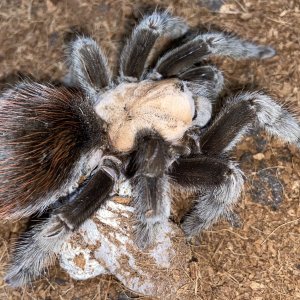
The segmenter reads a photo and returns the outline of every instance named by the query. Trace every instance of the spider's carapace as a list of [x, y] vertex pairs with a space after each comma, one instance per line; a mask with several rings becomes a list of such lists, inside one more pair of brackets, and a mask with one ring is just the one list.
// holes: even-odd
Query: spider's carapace
[[173, 142], [182, 138], [185, 132], [192, 124], [193, 117], [195, 113], [195, 106], [192, 93], [185, 87], [185, 84], [177, 79], [169, 79], [160, 81], [144, 81], [137, 83], [122, 83], [114, 89], [103, 94], [95, 108], [96, 113], [105, 121], [108, 126], [108, 133], [110, 137], [111, 143], [118, 151], [130, 151], [134, 146], [136, 135], [139, 131], [145, 129], [157, 131], [166, 141]]

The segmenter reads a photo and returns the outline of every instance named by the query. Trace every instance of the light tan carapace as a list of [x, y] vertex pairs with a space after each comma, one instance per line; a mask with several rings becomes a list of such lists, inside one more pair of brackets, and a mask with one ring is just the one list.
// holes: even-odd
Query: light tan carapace
[[184, 133], [191, 125], [195, 110], [194, 101], [191, 94], [187, 89], [183, 90], [183, 85], [178, 79], [170, 79], [159, 81], [145, 81], [137, 83], [122, 83], [113, 90], [109, 91], [102, 95], [101, 99], [95, 107], [96, 112], [108, 125], [108, 132], [112, 144], [118, 151], [130, 151], [134, 145], [135, 137], [138, 131], [145, 129], [153, 129], [159, 133], [164, 139], [170, 142], [175, 142], [182, 137]]

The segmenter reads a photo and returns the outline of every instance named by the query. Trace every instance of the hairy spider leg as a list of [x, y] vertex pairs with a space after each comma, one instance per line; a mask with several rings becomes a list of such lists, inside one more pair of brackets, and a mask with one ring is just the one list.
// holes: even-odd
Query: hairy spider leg
[[50, 212], [49, 216], [39, 222], [38, 226], [30, 227], [21, 235], [17, 242], [8, 271], [5, 277], [5, 281], [13, 287], [18, 287], [23, 286], [35, 278], [41, 275], [44, 269], [52, 264], [55, 258], [55, 254], [59, 251], [61, 246], [71, 233], [78, 229], [80, 225], [94, 214], [109, 198], [115, 182], [119, 175], [119, 168], [116, 164], [116, 162], [109, 159], [105, 159], [102, 166], [73, 193], [58, 201], [62, 204], [57, 208]]
[[232, 162], [226, 159], [210, 157], [206, 157], [202, 155], [198, 155], [192, 157], [182, 158], [177, 161], [172, 166], [168, 174], [171, 178], [172, 184], [178, 184], [181, 189], [189, 191], [197, 191], [198, 195], [192, 208], [184, 218], [182, 223], [182, 227], [185, 233], [189, 236], [193, 236], [200, 233], [202, 230], [207, 229], [222, 216], [229, 220], [232, 216], [231, 207], [238, 199], [243, 186], [243, 175], [241, 170]]
[[265, 130], [270, 134], [281, 139], [286, 142], [294, 144], [300, 148], [300, 125], [295, 114], [286, 107], [277, 103], [269, 96], [261, 92], [244, 92], [228, 99], [222, 109], [206, 132], [201, 138], [201, 149], [203, 153], [212, 156], [224, 154], [231, 150], [244, 135], [252, 128], [257, 126]]
[[224, 78], [221, 71], [214, 66], [208, 65], [203, 66], [198, 66], [192, 67], [178, 74], [178, 78], [184, 81], [187, 87], [193, 94], [197, 113], [194, 118], [193, 125], [203, 127], [210, 121], [212, 114], [212, 105], [217, 99], [224, 86]]
[[72, 86], [79, 87], [83, 89], [93, 104], [97, 99], [102, 90], [106, 87], [112, 85], [111, 73], [108, 64], [107, 59], [98, 45], [93, 39], [86, 37], [79, 37], [71, 43], [68, 49], [69, 78], [71, 82], [69, 84]]
[[168, 12], [154, 12], [153, 14], [144, 17], [134, 30], [131, 35], [121, 53], [120, 72], [121, 78], [133, 78], [137, 80], [140, 80], [144, 72], [147, 59], [156, 41], [163, 36], [167, 36], [173, 39], [184, 34], [187, 30], [187, 25], [179, 18], [171, 16]]
[[[202, 178], [202, 184], [197, 182], [194, 178], [193, 168], [198, 168], [198, 178], [208, 167], [204, 165], [201, 168], [197, 166], [196, 162], [191, 163], [183, 160], [178, 160], [178, 165], [172, 170], [171, 177], [175, 177], [177, 182], [185, 188], [185, 181], [196, 190], [205, 191], [197, 200], [194, 207], [186, 217], [182, 224], [183, 228], [187, 235], [192, 236], [199, 233], [210, 226], [217, 221], [220, 216], [234, 220], [231, 210], [232, 205], [238, 200], [243, 184], [243, 178], [241, 170], [232, 162], [226, 159], [226, 155], [248, 131], [251, 128], [257, 125], [273, 135], [280, 138], [286, 142], [292, 143], [300, 148], [300, 126], [295, 116], [286, 108], [278, 104], [270, 97], [260, 92], [246, 92], [230, 98], [226, 101], [225, 105], [212, 124], [200, 139], [201, 143], [201, 156], [207, 156], [213, 160], [222, 159], [231, 171], [224, 176], [224, 180], [217, 184], [211, 184], [211, 186], [205, 186], [206, 180]], [[192, 174], [192, 179], [180, 179], [180, 177], [185, 178], [184, 171], [188, 173], [188, 169]], [[216, 168], [214, 163], [210, 162], [211, 173]], [[207, 179], [212, 177], [208, 174]], [[186, 173], [186, 177], [190, 176]]]
[[256, 58], [263, 59], [271, 57], [275, 55], [275, 50], [268, 46], [257, 45], [253, 43], [237, 38], [231, 34], [227, 34], [220, 32], [215, 32], [213, 33], [207, 33], [199, 35], [182, 45], [164, 54], [158, 61], [153, 71], [154, 73], [158, 73], [165, 77], [175, 76], [185, 70], [191, 67], [196, 63], [213, 55], [220, 56], [227, 56], [236, 59], [241, 59]]
[[158, 134], [147, 130], [139, 133], [136, 139], [136, 149], [130, 158], [126, 173], [130, 180], [132, 187], [133, 200], [137, 218], [136, 231], [136, 240], [139, 247], [143, 248], [152, 243], [155, 236], [155, 230], [158, 225], [168, 220], [170, 213], [170, 200], [168, 176], [165, 174], [170, 164], [170, 156], [168, 152], [169, 146]]
[[178, 73], [178, 78], [186, 81], [187, 86], [191, 91], [195, 95], [208, 98], [210, 101], [214, 101], [222, 90], [224, 86], [224, 78], [222, 72], [212, 65], [207, 65], [203, 66], [198, 66], [192, 67], [179, 74]]

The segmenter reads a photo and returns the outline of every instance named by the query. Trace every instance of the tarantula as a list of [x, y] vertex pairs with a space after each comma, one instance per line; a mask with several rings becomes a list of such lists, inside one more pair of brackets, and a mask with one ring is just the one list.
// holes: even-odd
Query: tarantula
[[231, 209], [238, 199], [243, 185], [243, 175], [236, 163], [231, 160], [228, 154], [249, 129], [258, 126], [287, 142], [300, 146], [300, 126], [293, 114], [262, 92], [242, 92], [226, 100], [219, 113], [212, 116], [212, 107], [223, 88], [224, 82], [222, 72], [205, 61], [212, 56], [226, 56], [235, 59], [265, 59], [273, 56], [275, 52], [271, 47], [258, 45], [229, 34], [217, 31], [188, 35], [189, 28], [182, 20], [167, 13], [154, 12], [141, 20], [124, 46], [120, 58], [119, 76], [113, 77], [109, 70], [106, 58], [96, 42], [90, 38], [78, 36], [70, 45], [68, 84], [59, 87], [46, 84], [23, 82], [1, 94], [0, 111], [0, 217], [6, 219], [14, 219], [38, 214], [42, 219], [37, 223], [32, 223], [17, 243], [5, 281], [14, 286], [21, 286], [38, 276], [45, 267], [49, 265], [65, 239], [97, 210], [113, 195], [114, 186], [121, 174], [129, 178], [133, 191], [133, 203], [136, 214], [136, 240], [139, 247], [145, 247], [153, 241], [158, 224], [169, 217], [172, 197], [171, 187], [185, 192], [193, 191], [200, 193], [192, 209], [183, 219], [182, 227], [187, 236], [193, 236], [212, 225], [222, 216], [228, 219], [232, 218]]

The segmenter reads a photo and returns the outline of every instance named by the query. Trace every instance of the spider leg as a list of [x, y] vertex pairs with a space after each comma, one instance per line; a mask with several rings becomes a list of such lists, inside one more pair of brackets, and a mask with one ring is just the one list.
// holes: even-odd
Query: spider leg
[[212, 105], [215, 101], [219, 95], [223, 88], [224, 84], [224, 78], [221, 71], [214, 66], [207, 65], [205, 66], [201, 66], [193, 67], [179, 74], [178, 77], [184, 81], [187, 87], [193, 94], [197, 113], [193, 121], [193, 125], [203, 127], [210, 121], [212, 114]]
[[201, 155], [188, 158], [181, 158], [175, 162], [169, 172], [169, 175], [173, 183], [177, 184], [183, 189], [195, 191], [199, 191], [199, 196], [190, 212], [184, 218], [182, 225], [184, 232], [189, 236], [193, 236], [208, 228], [218, 220], [222, 216], [228, 219], [231, 215], [231, 208], [238, 199], [240, 195], [243, 185], [243, 175], [241, 170], [233, 162], [217, 158], [207, 157]]
[[193, 67], [177, 75], [179, 76], [177, 77], [185, 81], [187, 86], [191, 92], [195, 95], [202, 97], [206, 97], [212, 101], [216, 99], [222, 90], [224, 86], [224, 78], [222, 73], [217, 67], [210, 65], [206, 65], [204, 66], [199, 66]]
[[151, 244], [155, 236], [156, 228], [165, 221], [167, 221], [170, 214], [170, 208], [169, 185], [168, 178], [165, 172], [169, 164], [168, 145], [160, 136], [154, 133], [147, 131], [139, 134], [137, 138], [137, 150], [132, 154], [127, 167], [126, 174], [130, 179], [132, 187], [132, 191], [134, 206], [136, 210], [137, 219], [136, 226], [136, 241], [138, 246], [143, 248]]
[[260, 92], [245, 92], [228, 99], [223, 108], [212, 124], [201, 138], [201, 151], [208, 155], [220, 155], [230, 151], [247, 132], [251, 128], [257, 125], [276, 137], [281, 138], [284, 142], [292, 143], [300, 147], [300, 125], [293, 113], [283, 106], [277, 103], [270, 97]]
[[[63, 226], [57, 218], [49, 217], [44, 213], [34, 227], [29, 226], [27, 230], [23, 232], [17, 241], [14, 250], [11, 255], [11, 260], [6, 275], [4, 279], [6, 283], [13, 287], [22, 287], [29, 283], [34, 279], [40, 276], [45, 269], [49, 266], [52, 265], [55, 259], [55, 253], [59, 250], [63, 242], [69, 237], [69, 232]], [[60, 229], [56, 236], [47, 236], [49, 231], [53, 231], [53, 229]]]
[[185, 145], [190, 149], [182, 155], [200, 153], [200, 146], [201, 128], [205, 126], [211, 119], [212, 113], [212, 105], [223, 88], [224, 83], [224, 79], [221, 71], [214, 66], [207, 65], [205, 66], [199, 66], [189, 69], [178, 75], [179, 79], [183, 80], [186, 87], [193, 94], [193, 98], [196, 108], [196, 112], [194, 117], [192, 126], [186, 131], [183, 137], [180, 141], [181, 145]]
[[198, 35], [193, 39], [178, 47], [168, 52], [159, 59], [153, 72], [158, 73], [165, 77], [175, 76], [182, 71], [188, 69], [196, 63], [213, 55], [220, 56], [227, 56], [236, 59], [241, 59], [256, 58], [263, 59], [271, 57], [275, 55], [275, 50], [268, 46], [257, 45], [251, 42], [246, 41], [232, 35], [219, 32], [207, 33]]
[[68, 50], [69, 64], [69, 69], [68, 80], [69, 85], [82, 88], [91, 99], [93, 103], [97, 100], [97, 96], [101, 90], [111, 84], [111, 76], [107, 60], [101, 49], [93, 39], [85, 37], [79, 37], [71, 43]]
[[137, 81], [141, 78], [144, 72], [146, 62], [150, 52], [158, 38], [166, 35], [175, 38], [183, 34], [187, 31], [187, 25], [181, 20], [179, 18], [173, 17], [166, 12], [159, 13], [158, 11], [152, 14], [144, 17], [134, 30], [121, 53], [121, 61], [120, 74], [122, 78], [135, 78]]
[[22, 234], [16, 245], [9, 268], [5, 278], [5, 281], [12, 286], [17, 287], [24, 285], [33, 279], [41, 275], [42, 271], [54, 261], [55, 255], [60, 249], [63, 243], [68, 237], [73, 232], [97, 210], [111, 195], [115, 181], [119, 174], [118, 167], [114, 161], [106, 159], [100, 169], [72, 194], [57, 202], [62, 202], [58, 208], [54, 208], [49, 217], [44, 220], [40, 221], [38, 225], [32, 226], [29, 230]]
[[226, 211], [223, 215], [223, 216], [231, 226], [237, 228], [241, 227], [242, 222], [238, 214], [232, 211]]

